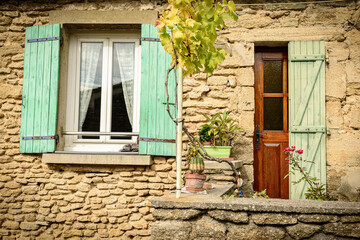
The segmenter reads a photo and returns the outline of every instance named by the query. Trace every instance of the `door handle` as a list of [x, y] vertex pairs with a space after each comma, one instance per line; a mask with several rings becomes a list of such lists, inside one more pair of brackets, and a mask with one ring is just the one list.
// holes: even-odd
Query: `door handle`
[[265, 136], [268, 134], [266, 133], [260, 133], [260, 127], [258, 123], [256, 126], [256, 127], [255, 131], [256, 129], [255, 136], [256, 134], [255, 139], [255, 147], [257, 150], [260, 149], [260, 136]]

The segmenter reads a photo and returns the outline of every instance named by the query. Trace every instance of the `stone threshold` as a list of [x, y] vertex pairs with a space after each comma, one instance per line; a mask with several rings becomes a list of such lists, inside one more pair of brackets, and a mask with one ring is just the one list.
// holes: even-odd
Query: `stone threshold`
[[152, 199], [151, 203], [154, 208], [177, 209], [198, 209], [202, 210], [213, 209], [235, 211], [262, 212], [306, 213], [321, 214], [352, 215], [360, 215], [360, 204], [356, 202], [326, 201], [304, 200], [267, 199], [237, 198], [226, 199], [222, 200], [221, 196], [228, 193], [234, 186], [233, 184], [228, 184], [224, 185], [216, 185], [214, 190], [208, 190], [208, 194], [204, 195], [196, 194], [182, 194], [180, 198], [176, 198], [175, 193]]

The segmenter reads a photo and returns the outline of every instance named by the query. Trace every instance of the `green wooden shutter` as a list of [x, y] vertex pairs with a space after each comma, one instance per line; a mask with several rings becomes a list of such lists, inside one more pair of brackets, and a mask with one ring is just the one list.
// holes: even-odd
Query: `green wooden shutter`
[[[141, 86], [140, 113], [139, 150], [140, 154], [171, 156], [176, 156], [176, 148], [175, 141], [176, 131], [176, 126], [169, 116], [166, 110], [166, 101], [165, 82], [166, 72], [170, 65], [171, 61], [171, 56], [165, 52], [160, 42], [154, 41], [157, 36], [158, 29], [153, 25], [143, 24], [141, 31], [142, 40], [141, 45]], [[172, 70], [169, 79], [170, 110], [174, 114], [174, 74]]]
[[24, 75], [23, 80], [22, 110], [21, 119], [20, 144], [20, 153], [33, 153], [54, 152], [56, 141], [54, 138], [56, 134], [57, 115], [58, 93], [59, 70], [60, 50], [60, 23], [55, 25], [35, 26], [26, 28], [25, 37]]
[[[289, 144], [296, 147], [304, 150], [303, 158], [313, 163], [304, 163], [304, 167], [310, 171], [310, 175], [319, 179], [322, 183], [326, 184], [326, 149], [325, 140], [326, 136], [325, 115], [325, 45], [324, 41], [298, 41], [289, 43], [289, 123], [290, 127], [289, 138]], [[290, 176], [290, 199], [303, 199], [309, 185], [301, 183], [294, 185], [291, 182], [300, 178], [300, 173]]]

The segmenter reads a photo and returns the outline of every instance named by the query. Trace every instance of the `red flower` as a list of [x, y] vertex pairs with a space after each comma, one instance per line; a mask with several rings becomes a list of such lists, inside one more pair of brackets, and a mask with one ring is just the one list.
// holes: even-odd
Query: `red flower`
[[291, 148], [288, 150], [293, 152], [294, 150], [294, 148]]
[[301, 154], [303, 153], [303, 149], [302, 151], [301, 149], [297, 151], [300, 155]]
[[287, 161], [285, 162], [289, 162], [289, 159], [288, 158], [284, 159]]
[[291, 151], [291, 148], [287, 147], [284, 149], [284, 153], [285, 152]]
[[290, 148], [294, 149], [297, 147], [293, 146]]

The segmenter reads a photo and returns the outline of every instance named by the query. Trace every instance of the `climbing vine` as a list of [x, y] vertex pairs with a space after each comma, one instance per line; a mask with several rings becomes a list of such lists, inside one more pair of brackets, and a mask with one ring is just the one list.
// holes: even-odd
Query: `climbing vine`
[[[237, 21], [236, 8], [234, 2], [225, 0], [221, 3], [213, 0], [168, 0], [169, 4], [168, 8], [164, 10], [161, 17], [157, 20], [156, 25], [159, 30], [159, 35], [160, 41], [166, 52], [170, 54], [172, 58], [171, 66], [167, 71], [165, 83], [167, 98], [167, 111], [169, 115], [176, 124], [183, 119], [178, 119], [172, 115], [169, 109], [168, 78], [170, 72], [175, 70], [175, 106], [178, 107], [177, 100], [177, 77], [176, 70], [181, 67], [184, 76], [202, 72], [210, 74], [216, 69], [218, 64], [224, 60], [227, 53], [221, 48], [214, 47], [218, 36], [217, 31], [227, 28], [225, 21], [231, 19]], [[210, 161], [227, 162], [233, 170], [239, 185], [240, 178], [238, 173], [232, 162], [225, 159], [215, 158], [209, 155], [195, 136], [191, 134], [184, 124], [182, 128], [191, 143], [202, 157]]]

